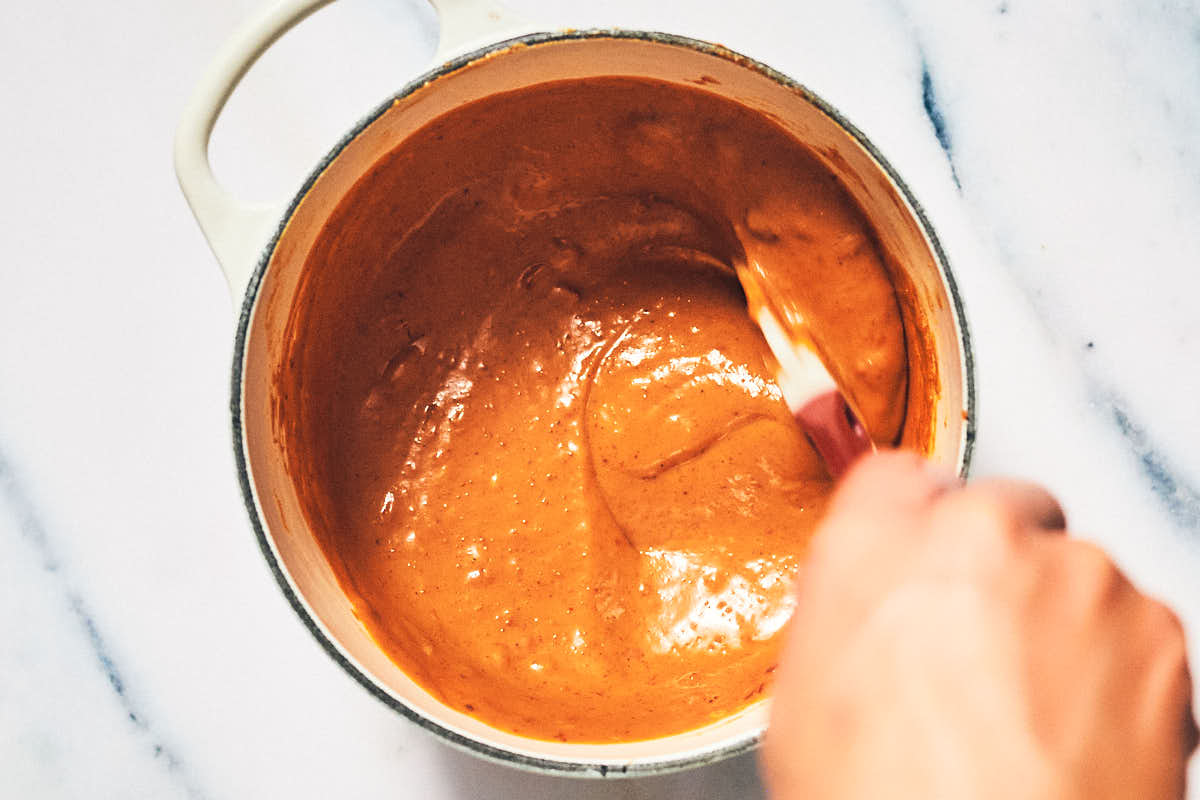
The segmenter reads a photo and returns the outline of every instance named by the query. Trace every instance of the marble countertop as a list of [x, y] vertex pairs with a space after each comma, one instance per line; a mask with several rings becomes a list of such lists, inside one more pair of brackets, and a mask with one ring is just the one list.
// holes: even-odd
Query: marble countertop
[[[170, 141], [185, 98], [216, 49], [259, 0], [13, 4], [0, 31], [5, 176], [0, 211], [0, 639], [0, 771], [4, 797], [734, 798], [762, 795], [751, 755], [695, 772], [640, 781], [579, 783], [510, 771], [450, 750], [370, 697], [329, 659], [292, 613], [257, 550], [235, 480], [226, 401], [234, 316], [223, 280], [174, 182]], [[938, 230], [957, 274], [977, 348], [980, 411], [974, 475], [1020, 474], [1044, 481], [1062, 498], [1076, 531], [1105, 545], [1136, 583], [1176, 608], [1192, 634], [1192, 663], [1200, 663], [1200, 77], [1200, 3], [1127, 0], [846, 0], [838, 3], [513, 1], [513, 8], [556, 27], [618, 26], [672, 31], [724, 43], [802, 80], [862, 128], [906, 179]], [[280, 201], [354, 121], [418, 72], [433, 53], [438, 23], [424, 0], [344, 0], [312, 17], [268, 54], [237, 92], [217, 129], [211, 153], [222, 180], [241, 196]]]

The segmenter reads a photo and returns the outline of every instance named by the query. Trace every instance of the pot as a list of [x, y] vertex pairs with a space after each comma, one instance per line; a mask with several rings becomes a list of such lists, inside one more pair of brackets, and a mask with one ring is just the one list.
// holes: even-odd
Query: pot
[[237, 468], [248, 514], [266, 560], [296, 613], [332, 658], [381, 701], [453, 745], [507, 764], [549, 772], [599, 775], [660, 773], [704, 764], [753, 748], [766, 728], [767, 708], [763, 701], [707, 727], [654, 740], [612, 744], [574, 744], [534, 740], [499, 730], [445, 705], [406, 675], [373, 641], [355, 615], [302, 512], [283, 448], [275, 434], [273, 378], [286, 349], [285, 327], [308, 254], [330, 213], [360, 176], [404, 138], [448, 110], [478, 98], [551, 80], [601, 76], [641, 76], [689, 86], [701, 82], [706, 89], [769, 115], [807, 145], [840, 180], [871, 221], [889, 260], [901, 268], [929, 331], [939, 381], [934, 402], [931, 458], [965, 476], [974, 436], [975, 413], [972, 356], [962, 305], [948, 264], [928, 220], [901, 180], [866, 138], [828, 104], [791, 79], [755, 61], [712, 44], [667, 34], [616, 30], [537, 32], [485, 0], [432, 0], [441, 18], [442, 36], [434, 67], [400, 90], [357, 124], [314, 170], [285, 210], [253, 207], [237, 202], [217, 184], [207, 160], [208, 138], [225, 101], [256, 58], [286, 30], [331, 0], [286, 0], [243, 28], [227, 45], [194, 94], [178, 132], [174, 159], [181, 186], [241, 306], [233, 357], [231, 407]]

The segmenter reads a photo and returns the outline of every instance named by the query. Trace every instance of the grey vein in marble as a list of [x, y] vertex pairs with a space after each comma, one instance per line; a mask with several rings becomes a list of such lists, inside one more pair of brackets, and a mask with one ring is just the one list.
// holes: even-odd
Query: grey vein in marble
[[185, 769], [181, 759], [138, 709], [128, 692], [120, 669], [112, 657], [98, 625], [80, 593], [70, 584], [62, 569], [62, 563], [51, 542], [41, 517], [17, 476], [4, 452], [0, 450], [0, 500], [4, 511], [15, 523], [15, 528], [35, 552], [45, 573], [54, 578], [70, 612], [79, 625], [88, 646], [131, 724], [152, 741], [152, 757], [163, 760], [169, 772], [177, 777], [187, 796], [201, 800], [208, 796], [195, 782]]
[[[1188, 483], [1146, 432], [1145, 427], [1133, 418], [1117, 390], [1104, 383], [1084, 364], [1078, 367], [1087, 394], [1095, 405], [1104, 409], [1100, 416], [1109, 416], [1137, 464], [1138, 472], [1146, 482], [1157, 504], [1163, 508], [1172, 522], [1183, 532], [1200, 533], [1200, 490]], [[995, 242], [994, 252], [1002, 255], [1007, 267], [1005, 273], [1041, 327], [1046, 338], [1057, 346], [1061, 346], [1061, 337], [1056, 334], [1058, 328], [1050, 323], [1050, 312], [1038, 298], [1038, 293], [1010, 266], [1014, 255], [1000, 242]], [[1088, 342], [1088, 349], [1095, 346]]]
[[[1188, 483], [1163, 452], [1150, 438], [1142, 424], [1132, 417], [1126, 404], [1115, 389], [1100, 380], [1087, 366], [1080, 364], [1078, 368], [1088, 396], [1094, 405], [1102, 408], [1101, 416], [1109, 416], [1137, 464], [1138, 472], [1146, 482], [1155, 500], [1164, 510], [1172, 522], [1182, 531], [1200, 534], [1200, 490]], [[1038, 294], [1010, 267], [1005, 273], [1041, 327], [1046, 338], [1057, 346], [1061, 346], [1061, 340], [1051, 322], [1050, 312], [1038, 298]], [[1000, 242], [994, 249], [1010, 264], [1013, 257]], [[1095, 346], [1091, 341], [1087, 343], [1089, 350]]]
[[[1081, 364], [1080, 371], [1089, 395], [1107, 410], [1117, 430], [1137, 462], [1138, 470], [1157, 502], [1181, 531], [1200, 533], [1200, 491], [1183, 479], [1164, 454], [1150, 439], [1144, 426], [1134, 419], [1115, 390], [1106, 387]], [[919, 39], [917, 47], [921, 68], [922, 104], [938, 143], [949, 164], [953, 181], [960, 194], [964, 194], [964, 186], [957, 173], [949, 122], [937, 97], [929, 63], [920, 41], [921, 33], [914, 25], [913, 36]], [[1007, 276], [1018, 290], [1050, 340], [1060, 339], [1055, 334], [1056, 327], [1050, 324], [1050, 313], [1038, 299], [1038, 295], [1012, 267], [1014, 257], [1001, 240], [992, 242], [994, 252], [1005, 254]], [[1003, 4], [997, 9], [1000, 15], [1008, 14], [1008, 5]]]
[[952, 144], [941, 108], [938, 103], [928, 64], [923, 53], [921, 53], [921, 72], [922, 100], [924, 111], [932, 126], [938, 143], [945, 155], [951, 171], [951, 177], [956, 187], [961, 191], [962, 187], [954, 161]]
[[1171, 518], [1179, 527], [1200, 534], [1200, 490], [1182, 480], [1177, 470], [1173, 469], [1166, 456], [1151, 443], [1143, 427], [1131, 418], [1120, 399], [1111, 390], [1106, 404], [1110, 406], [1113, 419], [1124, 438], [1138, 460], [1141, 474], [1148, 480], [1154, 493]]

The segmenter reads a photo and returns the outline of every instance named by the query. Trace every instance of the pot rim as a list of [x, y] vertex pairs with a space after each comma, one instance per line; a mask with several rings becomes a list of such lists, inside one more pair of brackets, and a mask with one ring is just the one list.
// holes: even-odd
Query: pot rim
[[902, 178], [869, 139], [838, 110], [796, 80], [756, 60], [717, 44], [670, 33], [613, 28], [592, 29], [533, 33], [505, 39], [471, 51], [424, 72], [381, 103], [347, 132], [311, 171], [287, 207], [252, 272], [242, 301], [234, 343], [230, 404], [234, 453], [243, 500], [260, 549], [277, 583], [293, 610], [324, 651], [367, 691], [400, 714], [456, 748], [498, 763], [546, 774], [595, 777], [660, 775], [710, 764], [753, 750], [762, 739], [762, 731], [753, 731], [719, 745], [697, 752], [626, 763], [561, 760], [534, 756], [497, 747], [461, 734], [401, 703], [350, 660], [320, 626], [292, 586], [278, 558], [259, 511], [251, 478], [242, 410], [245, 350], [259, 290], [275, 248], [295, 211], [327, 167], [340, 156], [343, 150], [395, 103], [428, 84], [479, 59], [518, 45], [536, 45], [559, 41], [593, 39], [636, 39], [689, 49], [725, 59], [755, 71], [800, 94], [861, 145], [899, 191], [929, 243], [949, 295], [962, 347], [964, 431], [957, 472], [963, 479], [968, 475], [976, 434], [976, 402], [973, 348], [962, 299], [948, 260], [924, 210]]

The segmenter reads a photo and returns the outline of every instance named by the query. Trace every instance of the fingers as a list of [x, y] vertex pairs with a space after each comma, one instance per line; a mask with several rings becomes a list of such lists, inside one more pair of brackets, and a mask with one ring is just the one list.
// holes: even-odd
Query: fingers
[[859, 516], [866, 512], [878, 518], [891, 519], [923, 510], [949, 491], [956, 490], [962, 495], [960, 499], [987, 507], [1015, 527], [1049, 531], [1066, 531], [1066, 517], [1061, 505], [1051, 493], [1037, 484], [1019, 480], [995, 478], [978, 480], [965, 487], [952, 474], [933, 465], [921, 456], [910, 452], [894, 451], [877, 454], [860, 460], [842, 482], [830, 508], [831, 513], [850, 511]]
[[920, 529], [919, 521], [935, 498], [959, 484], [953, 477], [934, 468], [921, 456], [911, 452], [889, 451], [860, 458], [840, 482], [827, 510], [825, 520], [813, 542], [809, 561], [830, 558], [839, 565], [852, 569], [866, 559], [888, 561], [886, 553], [910, 547], [913, 533]]
[[[1066, 516], [1060, 503], [1042, 486], [1017, 480], [985, 479], [965, 485], [913, 453], [889, 452], [862, 458], [841, 481], [815, 539], [797, 593], [796, 615], [804, 623], [793, 628], [787, 651], [793, 662], [814, 670], [828, 654], [825, 643], [862, 630], [892, 598], [922, 597], [939, 587], [976, 586], [979, 601], [995, 603], [994, 613], [1022, 626], [1019, 649], [1039, 683], [1052, 711], [1059, 699], [1090, 692], [1100, 698], [1104, 713], [1127, 726], [1137, 720], [1141, 738], [1158, 743], [1149, 751], [1189, 755], [1197, 745], [1197, 727], [1191, 708], [1186, 645], [1178, 620], [1163, 606], [1139, 593], [1100, 547], [1064, 536], [1042, 534], [1066, 532]], [[1106, 683], [1092, 680], [1104, 668], [1115, 677]], [[1005, 627], [1002, 635], [1011, 636], [1014, 628]]]
[[1018, 480], [993, 478], [976, 481], [963, 491], [992, 503], [1019, 526], [1047, 531], [1066, 531], [1065, 513], [1056, 498], [1044, 488], [1036, 484]]
[[857, 514], [868, 512], [873, 515], [894, 519], [896, 515], [913, 512], [924, 508], [935, 498], [946, 491], [959, 485], [959, 481], [950, 473], [935, 466], [918, 454], [905, 451], [887, 451], [862, 458], [854, 465], [841, 482], [831, 504], [830, 513], [849, 512]]

